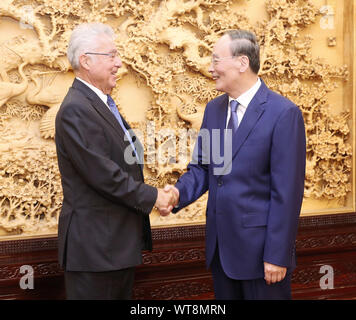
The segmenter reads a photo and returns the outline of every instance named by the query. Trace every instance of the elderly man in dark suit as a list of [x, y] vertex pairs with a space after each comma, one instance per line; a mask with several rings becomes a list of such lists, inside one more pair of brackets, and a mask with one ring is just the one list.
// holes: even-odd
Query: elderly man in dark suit
[[149, 215], [154, 205], [163, 211], [171, 209], [172, 194], [144, 183], [142, 160], [143, 148], [125, 120], [121, 116], [110, 94], [116, 83], [116, 73], [122, 64], [115, 46], [113, 29], [106, 25], [93, 23], [80, 25], [72, 33], [68, 49], [68, 58], [74, 70], [76, 77], [61, 106], [56, 118], [56, 132], [55, 136], [59, 166], [63, 189], [63, 207], [59, 218], [58, 237], [59, 263], [65, 270], [66, 293], [68, 299], [131, 299], [135, 267], [142, 262], [141, 249], [152, 249]]
[[[174, 213], [193, 202], [209, 189], [206, 217], [206, 262], [212, 271], [216, 299], [291, 299], [291, 275], [295, 265], [295, 243], [299, 216], [303, 197], [306, 155], [305, 129], [302, 114], [298, 107], [289, 100], [270, 90], [258, 76], [260, 66], [259, 47], [254, 33], [242, 30], [234, 30], [228, 32], [219, 39], [214, 48], [210, 71], [216, 83], [216, 89], [226, 93], [207, 103], [201, 128], [202, 143], [197, 143], [193, 160], [188, 166], [188, 170], [178, 181], [175, 187], [171, 186], [179, 197], [179, 203], [174, 210]], [[221, 155], [225, 156], [224, 162], [220, 161]], [[212, 138], [219, 132], [219, 138]]]

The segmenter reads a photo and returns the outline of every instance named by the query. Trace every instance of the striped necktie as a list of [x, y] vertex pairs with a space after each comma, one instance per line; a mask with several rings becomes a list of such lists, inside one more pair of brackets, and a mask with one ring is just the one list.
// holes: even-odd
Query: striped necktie
[[120, 114], [114, 101], [110, 95], [107, 95], [107, 102], [109, 107], [111, 111], [114, 115], [122, 128], [132, 147], [133, 151], [132, 155], [137, 157], [136, 158], [139, 160], [139, 158], [135, 147], [131, 137], [123, 122], [122, 118]]

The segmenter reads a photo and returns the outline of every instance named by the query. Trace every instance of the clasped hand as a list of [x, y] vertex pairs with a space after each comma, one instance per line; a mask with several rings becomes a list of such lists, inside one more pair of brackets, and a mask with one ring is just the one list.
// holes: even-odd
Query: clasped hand
[[268, 285], [276, 283], [281, 281], [285, 278], [286, 274], [287, 268], [264, 262], [264, 270], [265, 276], [264, 278], [266, 282]]
[[172, 185], [166, 185], [163, 189], [161, 188], [158, 189], [158, 194], [155, 206], [159, 211], [162, 217], [163, 216], [167, 216], [179, 202], [179, 190], [175, 187]]

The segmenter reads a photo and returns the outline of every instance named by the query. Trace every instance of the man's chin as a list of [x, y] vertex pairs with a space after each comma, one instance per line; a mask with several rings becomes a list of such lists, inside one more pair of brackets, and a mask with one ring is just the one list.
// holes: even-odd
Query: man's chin
[[115, 83], [113, 82], [111, 83], [110, 84], [110, 85], [107, 89], [108, 92], [109, 90], [111, 94], [112, 90], [116, 87], [116, 81]]
[[223, 87], [220, 81], [219, 82], [219, 78], [218, 77], [215, 81], [215, 89], [218, 91], [223, 92], [223, 90], [224, 92]]
[[225, 92], [223, 88], [220, 86], [216, 84], [215, 88], [216, 90], [221, 92]]

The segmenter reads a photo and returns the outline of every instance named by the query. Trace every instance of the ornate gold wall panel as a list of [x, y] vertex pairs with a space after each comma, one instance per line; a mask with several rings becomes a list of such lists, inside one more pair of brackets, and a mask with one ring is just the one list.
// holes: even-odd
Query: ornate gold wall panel
[[[117, 87], [113, 94], [123, 115], [140, 134], [146, 149], [145, 177], [148, 183], [157, 186], [173, 183], [184, 171], [189, 159], [195, 131], [199, 128], [206, 102], [218, 95], [208, 72], [213, 45], [225, 30], [235, 28], [251, 29], [257, 34], [261, 44], [261, 76], [268, 86], [293, 100], [303, 111], [307, 134], [307, 173], [302, 215], [309, 215], [355, 211], [355, 63], [355, 28], [356, 12], [354, 0], [189, 0], [143, 1], [133, 0], [75, 0], [71, 1], [51, 0], [0, 0], [0, 239], [55, 234], [62, 196], [53, 137], [55, 115], [74, 77], [65, 55], [67, 43], [73, 27], [82, 22], [100, 21], [111, 24], [117, 33], [117, 45], [124, 64]], [[152, 226], [200, 224], [205, 222], [206, 195], [177, 215], [161, 218], [156, 211], [151, 216]]]

